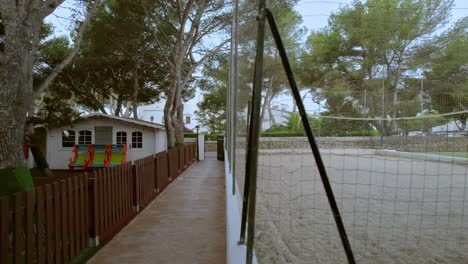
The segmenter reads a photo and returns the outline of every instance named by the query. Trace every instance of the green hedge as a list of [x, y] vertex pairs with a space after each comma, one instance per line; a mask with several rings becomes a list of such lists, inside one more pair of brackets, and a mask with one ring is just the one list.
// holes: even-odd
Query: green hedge
[[[324, 133], [327, 131], [321, 131], [321, 136], [343, 137], [362, 136], [371, 136], [373, 137], [381, 135], [378, 131], [374, 130], [358, 130], [360, 131], [355, 131], [343, 132], [338, 134], [332, 135], [334, 134]], [[262, 132], [260, 137], [305, 137], [305, 132]], [[205, 134], [205, 141], [216, 141], [219, 137], [223, 137], [223, 134], [219, 133], [214, 134]], [[197, 134], [195, 133], [184, 133], [185, 138], [196, 138]], [[314, 131], [314, 135], [318, 137], [318, 131]], [[240, 134], [237, 136], [245, 136], [245, 134]]]
[[379, 131], [373, 130], [360, 130], [356, 131], [352, 131], [346, 132], [342, 134], [336, 135], [339, 136], [345, 136], [343, 137], [350, 136], [363, 136], [361, 137], [370, 136], [374, 137], [376, 136], [380, 136], [380, 135]]
[[216, 141], [218, 138], [219, 137], [223, 138], [224, 135], [220, 133], [215, 133], [217, 134], [206, 134], [205, 136], [205, 140], [208, 141]]
[[[381, 134], [377, 131], [369, 131], [364, 130], [360, 131], [355, 131], [345, 132], [338, 134], [332, 135], [334, 134], [325, 133], [325, 131], [321, 131], [321, 136], [324, 137], [355, 137], [360, 136], [364, 137], [369, 136], [375, 137], [380, 135]], [[260, 137], [305, 137], [305, 133], [303, 132], [262, 132]], [[314, 136], [318, 136], [318, 131], [313, 130]], [[245, 137], [246, 135], [244, 132], [243, 134], [239, 134], [238, 136]]]
[[184, 134], [184, 138], [195, 138], [197, 137], [197, 133], [189, 132], [185, 132]]
[[304, 137], [305, 135], [305, 133], [303, 132], [262, 132], [261, 135], [261, 137]]
[[[219, 138], [217, 137], [222, 137], [225, 135], [221, 133], [216, 133], [214, 134], [204, 134], [205, 138], [206, 141], [215, 141]], [[184, 135], [185, 138], [195, 138], [197, 137], [197, 133], [189, 132], [185, 132]], [[201, 133], [199, 134], [203, 134], [204, 133]]]

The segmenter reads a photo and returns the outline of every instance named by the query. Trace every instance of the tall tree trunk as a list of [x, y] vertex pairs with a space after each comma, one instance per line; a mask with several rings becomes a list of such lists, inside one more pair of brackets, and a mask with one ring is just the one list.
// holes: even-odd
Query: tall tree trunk
[[184, 130], [183, 117], [182, 95], [182, 91], [184, 88], [186, 83], [182, 81], [185, 79], [182, 75], [182, 67], [184, 60], [183, 56], [179, 56], [176, 60], [176, 65], [175, 74], [177, 86], [175, 90], [172, 107], [171, 112], [171, 119], [174, 130], [174, 138], [175, 142], [174, 143], [176, 146], [184, 143], [183, 140], [183, 134]]
[[263, 106], [261, 110], [260, 119], [260, 129], [263, 130], [263, 126], [264, 118], [267, 106], [267, 103], [269, 99], [271, 90], [269, 89], [271, 88], [267, 88], [267, 91], [264, 99]]
[[0, 169], [10, 167], [14, 168], [24, 164], [24, 158], [22, 152], [22, 147], [24, 136], [24, 129], [27, 113], [32, 106], [33, 98], [33, 92], [32, 88], [33, 76], [32, 71], [34, 60], [33, 53], [35, 50], [33, 43], [35, 40], [30, 41], [30, 35], [35, 32], [23, 25], [17, 25], [20, 29], [7, 31], [5, 37], [5, 50], [4, 48], [3, 59], [0, 63], [0, 78], [1, 82], [0, 89], [0, 137], [1, 141], [0, 148]]
[[52, 176], [52, 172], [50, 171], [49, 166], [45, 154], [41, 149], [40, 143], [45, 139], [45, 131], [41, 133], [33, 128], [32, 124], [26, 124], [27, 128], [25, 130], [25, 136], [24, 141], [30, 149], [35, 162], [36, 167], [42, 176]]
[[272, 112], [271, 105], [271, 104], [273, 97], [271, 97], [270, 101], [268, 103], [268, 114], [270, 118], [272, 126], [276, 125], [276, 121], [274, 116]]
[[[33, 101], [36, 93], [40, 93], [47, 89], [50, 84], [65, 66], [66, 67], [77, 53], [84, 29], [92, 14], [88, 13], [78, 33], [75, 43], [75, 47], [65, 60], [58, 65], [39, 87], [37, 91], [33, 91], [33, 68], [42, 25], [43, 19], [53, 12], [65, 0], [43, 1], [9, 1], [0, 1], [0, 9], [4, 31], [3, 48], [0, 53], [0, 137], [2, 141], [0, 145], [0, 169], [9, 167], [14, 168], [24, 164], [24, 158], [21, 150], [24, 138], [24, 130], [27, 114], [33, 110]], [[93, 6], [94, 11], [98, 4], [98, 0]]]
[[292, 112], [296, 112], [297, 110], [297, 105], [294, 99], [292, 100], [293, 102], [293, 108]]
[[132, 105], [133, 117], [134, 119], [138, 119], [138, 103], [139, 85], [138, 74], [139, 62], [137, 62], [134, 73], [134, 79], [132, 99]]
[[467, 118], [465, 114], [461, 114], [463, 115], [460, 115], [460, 119], [459, 120], [461, 124], [460, 126], [455, 118], [455, 123], [457, 127], [460, 132], [465, 132], [467, 123]]
[[267, 87], [267, 91], [265, 97], [262, 109], [260, 118], [261, 130], [263, 130], [263, 125], [265, 113], [266, 112], [268, 111], [270, 120], [271, 120], [271, 111], [270, 107], [272, 98], [273, 88], [273, 77], [271, 77], [269, 83]]
[[117, 99], [116, 107], [115, 112], [115, 116], [120, 116], [122, 108], [122, 101], [123, 99], [121, 94], [120, 93]]
[[164, 108], [164, 123], [166, 131], [167, 144], [168, 148], [173, 148], [175, 145], [175, 140], [174, 127], [172, 121], [172, 116], [171, 116], [173, 101], [175, 96], [176, 88], [177, 85], [175, 80], [173, 80], [171, 85], [166, 95], [166, 100]]
[[183, 118], [184, 118], [183, 114], [184, 107], [181, 101], [181, 99], [179, 99], [179, 101], [177, 109], [177, 121], [175, 125], [175, 141], [176, 145], [180, 145], [184, 144], [184, 125]]

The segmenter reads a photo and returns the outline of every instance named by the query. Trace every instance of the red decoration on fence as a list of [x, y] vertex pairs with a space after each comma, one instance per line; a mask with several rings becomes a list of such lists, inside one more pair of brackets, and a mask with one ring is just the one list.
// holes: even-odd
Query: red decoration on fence
[[27, 145], [28, 144], [23, 144], [22, 148], [23, 150], [23, 154], [25, 159], [29, 159], [29, 149]]

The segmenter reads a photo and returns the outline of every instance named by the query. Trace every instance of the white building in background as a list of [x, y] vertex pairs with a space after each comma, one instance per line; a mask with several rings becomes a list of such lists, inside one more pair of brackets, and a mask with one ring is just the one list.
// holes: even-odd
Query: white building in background
[[464, 131], [460, 131], [459, 127], [463, 127], [462, 126], [461, 122], [457, 120], [458, 121], [452, 121], [447, 123], [443, 125], [432, 127], [432, 133], [435, 135], [443, 136], [452, 137], [462, 136], [462, 134], [466, 134], [467, 131], [468, 133], [468, 126], [466, 126]]
[[[148, 105], [140, 106], [138, 108], [138, 112], [139, 118], [146, 121], [164, 124], [164, 111], [165, 100], [161, 100], [160, 102]], [[196, 133], [195, 127], [199, 124], [195, 112], [198, 108], [197, 104], [203, 99], [203, 95], [201, 93], [197, 93], [194, 98], [184, 103], [184, 126]], [[200, 126], [200, 131], [207, 131], [207, 129]]]

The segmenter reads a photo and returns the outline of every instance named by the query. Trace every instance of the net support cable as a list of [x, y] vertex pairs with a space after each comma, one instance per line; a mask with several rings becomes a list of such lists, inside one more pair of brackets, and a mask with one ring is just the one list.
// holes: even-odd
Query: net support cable
[[246, 227], [247, 225], [247, 247], [246, 264], [253, 264], [253, 251], [255, 231], [256, 194], [257, 176], [257, 168], [259, 148], [260, 126], [261, 92], [263, 84], [263, 62], [265, 35], [265, 21], [267, 18], [274, 39], [280, 55], [282, 63], [290, 85], [294, 99], [297, 105], [314, 158], [323, 184], [340, 237], [349, 264], [354, 264], [355, 260], [352, 250], [330, 182], [318, 146], [314, 137], [300, 93], [285, 49], [275, 20], [271, 11], [266, 8], [266, 0], [261, 0], [259, 4], [259, 14], [257, 18], [258, 23], [257, 30], [257, 41], [254, 80], [251, 107], [246, 160], [246, 166], [242, 216], [240, 240], [239, 243], [244, 243]]

